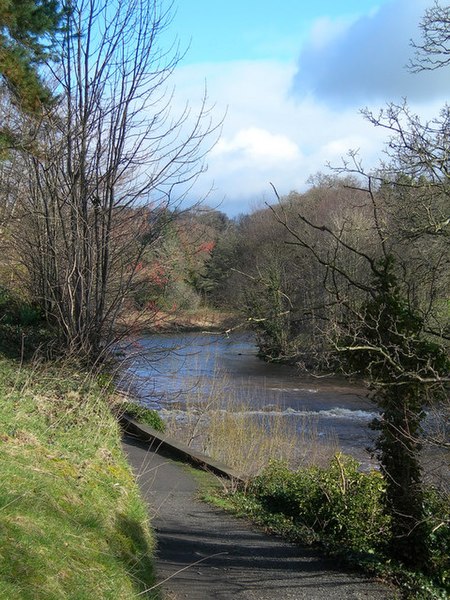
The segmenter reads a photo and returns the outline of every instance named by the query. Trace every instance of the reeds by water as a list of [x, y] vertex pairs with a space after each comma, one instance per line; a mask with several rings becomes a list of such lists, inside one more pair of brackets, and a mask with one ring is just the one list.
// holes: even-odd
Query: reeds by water
[[256, 475], [272, 460], [284, 460], [292, 469], [300, 466], [328, 464], [332, 456], [339, 450], [337, 440], [331, 436], [320, 436], [317, 425], [317, 419], [310, 416], [301, 417], [300, 422], [281, 406], [274, 405], [272, 401], [265, 408], [255, 409], [255, 403], [249, 398], [245, 398], [232, 387], [224, 374], [216, 373], [208, 389], [199, 386], [186, 392], [182, 402], [177, 402], [177, 410], [162, 411], [168, 434], [183, 442], [232, 467], [244, 477]]

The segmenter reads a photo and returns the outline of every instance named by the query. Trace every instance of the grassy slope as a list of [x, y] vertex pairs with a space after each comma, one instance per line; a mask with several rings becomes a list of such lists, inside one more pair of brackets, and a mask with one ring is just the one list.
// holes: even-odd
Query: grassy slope
[[133, 599], [154, 597], [149, 594], [139, 594], [153, 583], [152, 557], [153, 540], [147, 526], [147, 513], [127, 463], [121, 451], [119, 433], [99, 390], [82, 375], [59, 366], [52, 369], [37, 367], [18, 368], [18, 364], [0, 357], [0, 598], [40, 600], [93, 599]]

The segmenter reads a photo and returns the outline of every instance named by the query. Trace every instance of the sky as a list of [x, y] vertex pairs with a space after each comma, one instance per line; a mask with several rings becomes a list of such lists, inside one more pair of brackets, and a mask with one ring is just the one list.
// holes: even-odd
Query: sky
[[364, 165], [372, 168], [382, 156], [386, 133], [368, 123], [359, 112], [366, 107], [376, 112], [389, 102], [401, 102], [405, 97], [415, 113], [424, 118], [436, 116], [448, 97], [450, 90], [450, 74], [443, 70], [412, 75], [405, 66], [413, 55], [410, 39], [420, 41], [419, 22], [426, 8], [433, 4], [432, 0], [258, 0], [176, 0], [174, 4], [176, 12], [169, 30], [187, 50], [174, 75], [175, 92], [174, 109], [181, 108], [188, 99], [194, 114], [200, 105], [205, 88], [214, 119], [218, 122], [224, 117], [220, 138], [207, 157], [208, 168], [188, 194], [192, 201], [205, 197], [208, 204], [233, 216], [250, 211], [273, 199], [272, 182], [280, 194], [305, 190], [310, 175], [329, 172], [327, 165], [339, 166], [349, 150], [358, 150]]

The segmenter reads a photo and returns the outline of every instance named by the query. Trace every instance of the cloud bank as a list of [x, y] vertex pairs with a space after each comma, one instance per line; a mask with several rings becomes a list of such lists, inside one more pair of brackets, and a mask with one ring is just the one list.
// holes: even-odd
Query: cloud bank
[[417, 26], [430, 0], [391, 0], [369, 15], [357, 18], [319, 18], [311, 28], [308, 39], [299, 50], [300, 58], [293, 56], [291, 62], [280, 60], [242, 60], [198, 63], [184, 66], [176, 71], [177, 92], [172, 102], [175, 114], [184, 109], [184, 102], [188, 97], [194, 115], [200, 104], [206, 80], [208, 95], [216, 105], [217, 121], [227, 112], [221, 138], [208, 157], [208, 172], [200, 178], [189, 198], [194, 202], [208, 194], [207, 202], [232, 215], [247, 211], [263, 199], [274, 199], [269, 182], [273, 182], [280, 194], [304, 190], [309, 176], [320, 171], [327, 172], [327, 164], [339, 166], [349, 150], [358, 150], [367, 170], [378, 164], [387, 135], [381, 128], [375, 128], [360, 116], [359, 108], [367, 107], [376, 112], [388, 102], [407, 98], [413, 111], [426, 119], [436, 116], [450, 90], [450, 80], [447, 69], [413, 76], [404, 67], [413, 54], [409, 39], [420, 39]]
[[426, 8], [430, 5], [430, 0], [394, 0], [383, 5], [373, 14], [362, 17], [350, 24], [337, 30], [336, 34], [324, 40], [313, 29], [309, 40], [300, 53], [297, 72], [293, 82], [293, 93], [300, 98], [312, 93], [318, 100], [336, 105], [345, 106], [374, 101], [399, 100], [405, 97], [412, 101], [423, 101], [442, 95], [443, 89], [450, 91], [448, 76], [444, 71], [438, 71], [412, 75], [406, 67], [413, 54], [410, 39], [419, 40], [420, 36], [418, 25]]

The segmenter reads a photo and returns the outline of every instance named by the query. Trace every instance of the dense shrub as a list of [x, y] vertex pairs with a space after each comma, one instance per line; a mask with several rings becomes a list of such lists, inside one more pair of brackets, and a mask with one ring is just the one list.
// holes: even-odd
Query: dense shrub
[[450, 497], [433, 489], [428, 488], [425, 493], [424, 502], [424, 515], [426, 520], [427, 528], [428, 570], [430, 575], [441, 585], [446, 586], [450, 586]]
[[366, 473], [358, 471], [358, 462], [348, 456], [336, 455], [328, 468], [312, 467], [291, 472], [284, 462], [272, 462], [261, 474], [252, 481], [244, 493], [239, 492], [233, 495], [233, 509], [254, 519], [258, 522], [281, 534], [303, 543], [320, 542], [333, 552], [374, 573], [390, 577], [401, 586], [407, 598], [422, 600], [447, 598], [450, 591], [450, 497], [445, 493], [429, 487], [425, 491], [423, 501], [423, 515], [424, 545], [427, 551], [427, 559], [419, 567], [411, 571], [389, 551], [396, 546], [389, 514], [386, 507], [386, 486], [383, 476], [377, 471]]
[[17, 294], [10, 291], [0, 285], [0, 352], [11, 357], [29, 358], [39, 349], [49, 348], [53, 339], [50, 333], [50, 329], [44, 321], [40, 308]]
[[268, 512], [281, 514], [291, 519], [295, 527], [317, 533], [322, 541], [326, 541], [331, 545], [345, 545], [350, 552], [371, 552], [380, 548], [389, 536], [389, 519], [383, 511], [385, 488], [385, 484], [380, 472], [365, 473], [358, 471], [358, 462], [348, 456], [336, 455], [328, 468], [312, 467], [294, 472], [289, 470], [285, 464], [277, 462], [272, 463], [252, 484], [249, 491]]

